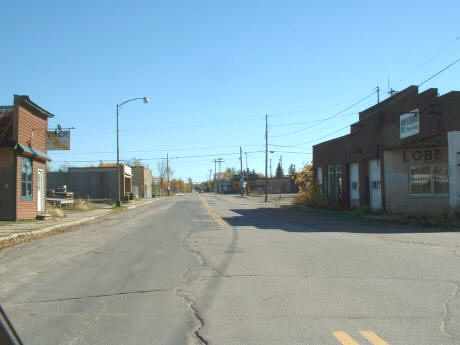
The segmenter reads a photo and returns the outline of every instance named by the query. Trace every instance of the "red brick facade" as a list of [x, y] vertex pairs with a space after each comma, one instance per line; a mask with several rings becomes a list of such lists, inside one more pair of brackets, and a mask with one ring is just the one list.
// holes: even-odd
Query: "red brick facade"
[[[0, 186], [1, 198], [0, 205], [4, 205], [7, 207], [0, 211], [0, 219], [13, 220], [31, 218], [35, 217], [37, 214], [45, 212], [46, 178], [47, 159], [46, 150], [46, 139], [48, 120], [52, 115], [32, 102], [27, 96], [14, 96], [14, 111], [8, 115], [11, 119], [13, 126], [13, 132], [0, 143], [0, 178], [4, 175], [6, 184], [2, 181]], [[22, 178], [23, 158], [28, 157], [32, 162], [32, 195], [30, 200], [22, 196]], [[38, 172], [40, 168], [42, 171], [42, 177], [43, 181], [41, 195], [42, 212], [38, 211], [39, 200], [38, 195]]]

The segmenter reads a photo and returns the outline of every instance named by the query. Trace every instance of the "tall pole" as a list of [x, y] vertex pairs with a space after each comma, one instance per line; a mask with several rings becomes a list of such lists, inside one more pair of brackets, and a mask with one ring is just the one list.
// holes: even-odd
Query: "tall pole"
[[221, 158], [220, 158], [215, 161], [219, 164], [219, 168], [218, 183], [218, 192], [221, 193], [220, 179], [221, 169], [221, 163], [225, 161]]
[[270, 168], [270, 179], [272, 176], [272, 159], [269, 159], [270, 165], [269, 170]]
[[282, 166], [282, 156], [280, 156], [280, 165], [281, 175], [280, 180], [281, 178], [280, 183], [280, 200], [281, 198], [282, 192], [283, 182], [283, 178], [284, 172]]
[[379, 94], [380, 90], [379, 86], [376, 87], [377, 97], [377, 103], [379, 103]]
[[121, 206], [120, 187], [120, 175], [119, 156], [119, 105], [117, 104], [116, 114], [117, 114], [116, 122], [117, 142], [117, 188], [118, 196], [116, 206], [119, 207]]
[[240, 145], [240, 177], [241, 179], [243, 175], [243, 171], [242, 168], [243, 167], [242, 163], [243, 165], [242, 160], [242, 148]]
[[119, 108], [123, 105], [130, 102], [138, 100], [142, 100], [145, 104], [149, 103], [149, 99], [146, 97], [136, 97], [138, 98], [133, 98], [125, 101], [119, 104], [117, 103], [116, 113], [117, 113], [116, 125], [117, 145], [117, 192], [118, 196], [116, 204], [118, 207], [121, 206], [120, 185], [120, 175], [119, 154]]
[[268, 200], [268, 116], [266, 113], [266, 124], [265, 137], [266, 141], [265, 160], [265, 202], [269, 201]]
[[248, 163], [247, 152], [245, 152], [246, 164], [246, 179], [248, 180], [249, 171], [248, 168]]
[[214, 176], [214, 191], [216, 195], [217, 193], [217, 161], [215, 158], [214, 163], [215, 163]]
[[170, 196], [170, 183], [169, 178], [170, 180], [169, 167], [169, 155], [167, 152], [167, 169], [166, 167], [167, 171], [167, 186], [168, 192], [167, 190], [167, 195]]

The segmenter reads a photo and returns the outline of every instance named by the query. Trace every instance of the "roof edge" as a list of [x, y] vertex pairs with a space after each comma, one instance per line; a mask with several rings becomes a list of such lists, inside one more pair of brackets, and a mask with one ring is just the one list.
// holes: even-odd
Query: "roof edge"
[[41, 114], [49, 118], [54, 118], [55, 116], [51, 113], [39, 106], [37, 104], [30, 100], [29, 96], [25, 95], [14, 95], [14, 104], [18, 103], [17, 102], [17, 101], [28, 105], [33, 108]]

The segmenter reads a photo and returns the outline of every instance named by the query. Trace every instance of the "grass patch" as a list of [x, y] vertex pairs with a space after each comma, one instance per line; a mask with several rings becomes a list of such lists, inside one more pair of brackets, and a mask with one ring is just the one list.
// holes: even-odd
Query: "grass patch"
[[1, 226], [12, 224], [16, 224], [29, 223], [37, 221], [36, 219], [23, 219], [25, 220], [9, 221], [0, 221], [0, 226]]
[[81, 198], [77, 199], [76, 199], [73, 205], [69, 205], [68, 208], [68, 210], [83, 212], [89, 211], [97, 208], [97, 206], [88, 199], [84, 200]]
[[64, 213], [60, 209], [52, 207], [53, 206], [48, 206], [47, 211], [47, 213], [53, 217], [53, 218], [57, 218], [64, 217]]
[[422, 227], [433, 228], [460, 228], [460, 219], [457, 215], [446, 213], [440, 215], [418, 214], [402, 215], [396, 218], [396, 223], [403, 225], [407, 224], [410, 225], [417, 225]]

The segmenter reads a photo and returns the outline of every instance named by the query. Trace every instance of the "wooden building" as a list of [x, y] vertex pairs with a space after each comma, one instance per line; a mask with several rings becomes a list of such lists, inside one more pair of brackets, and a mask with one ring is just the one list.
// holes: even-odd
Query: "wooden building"
[[12, 220], [32, 218], [46, 212], [46, 177], [47, 163], [50, 159], [46, 149], [46, 139], [48, 123], [48, 119], [54, 116], [30, 100], [29, 96], [22, 96], [14, 95], [14, 105], [8, 106], [0, 106], [0, 220]]

